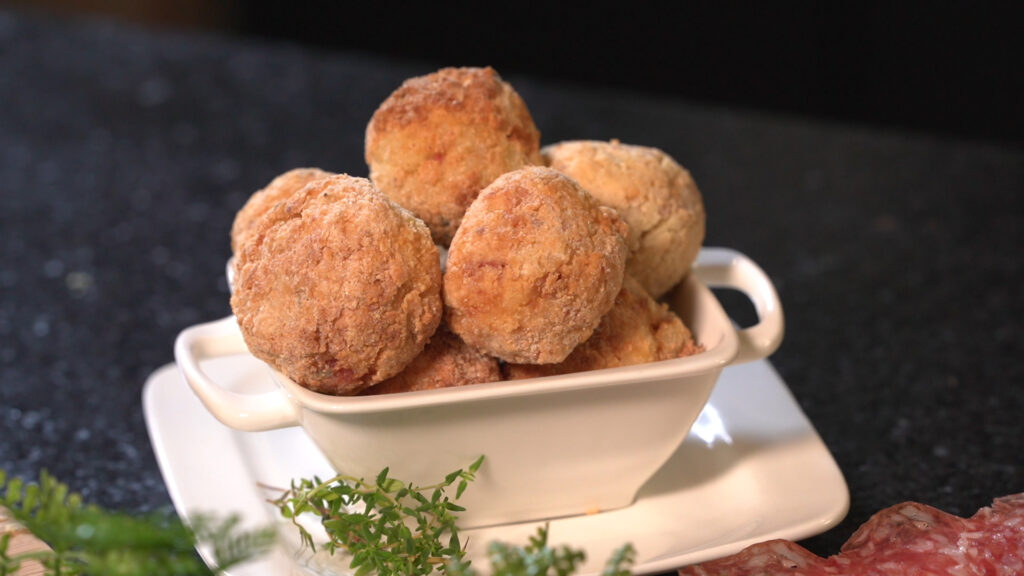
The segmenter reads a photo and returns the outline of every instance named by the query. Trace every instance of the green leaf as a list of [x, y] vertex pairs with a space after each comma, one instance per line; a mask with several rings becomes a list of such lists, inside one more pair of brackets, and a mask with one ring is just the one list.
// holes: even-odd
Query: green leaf
[[477, 472], [481, 466], [486, 456], [482, 455], [469, 466], [469, 471], [473, 473]]
[[463, 471], [461, 468], [448, 474], [445, 478], [443, 482], [444, 485], [450, 485], [458, 478], [462, 475]]
[[[352, 568], [360, 575], [375, 573], [379, 576], [428, 576], [439, 572], [448, 576], [478, 576], [469, 563], [463, 559], [465, 554], [459, 532], [456, 513], [465, 511], [456, 501], [464, 494], [485, 459], [481, 456], [468, 467], [446, 475], [442, 482], [424, 487], [416, 486], [387, 476], [387, 468], [377, 475], [373, 484], [343, 476], [324, 481], [318, 479], [293, 481], [292, 488], [273, 501], [286, 518], [302, 509], [318, 514], [329, 540], [321, 547], [331, 553], [337, 550], [347, 550], [352, 556]], [[585, 557], [584, 552], [564, 546], [553, 548], [548, 546], [548, 527], [543, 525], [524, 547], [492, 542], [488, 550], [494, 569], [493, 576], [568, 575], [575, 571]], [[630, 554], [622, 554], [608, 561], [619, 572], [610, 572], [608, 576], [625, 576], [629, 571], [622, 572], [632, 561]], [[340, 506], [342, 500], [351, 504], [362, 502], [361, 511], [355, 514]], [[312, 540], [303, 534], [303, 542], [312, 547]], [[447, 491], [454, 484], [454, 495], [450, 497]]]
[[6, 491], [4, 499], [4, 503], [5, 507], [16, 513], [22, 509], [18, 506], [22, 499], [22, 480], [16, 477], [9, 480], [6, 484]]
[[628, 576], [632, 573], [628, 568], [635, 562], [635, 550], [632, 545], [627, 543], [615, 550], [612, 555], [607, 561], [602, 571], [601, 576]]
[[404, 488], [405, 484], [401, 481], [393, 478], [389, 478], [386, 482], [381, 485], [381, 488], [387, 493], [394, 493], [398, 492]]
[[[4, 502], [17, 504], [8, 508], [15, 519], [52, 548], [52, 552], [29, 554], [45, 568], [48, 575], [102, 574], [108, 576], [169, 575], [181, 576], [210, 575], [210, 570], [194, 552], [199, 533], [207, 543], [212, 541], [218, 565], [228, 567], [261, 554], [273, 543], [274, 533], [271, 529], [249, 532], [239, 530], [238, 522], [232, 519], [222, 522], [202, 522], [197, 518], [195, 531], [187, 527], [170, 511], [138, 515], [106, 510], [94, 505], [83, 505], [81, 497], [43, 470], [37, 483], [30, 483], [10, 478], [0, 470], [0, 489], [4, 490]], [[9, 555], [10, 534], [0, 537], [0, 575], [12, 574], [28, 555], [14, 558]]]

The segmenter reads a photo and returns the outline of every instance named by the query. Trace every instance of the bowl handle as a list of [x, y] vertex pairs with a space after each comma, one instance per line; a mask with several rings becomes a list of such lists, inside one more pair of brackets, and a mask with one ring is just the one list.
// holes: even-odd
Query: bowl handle
[[765, 272], [748, 257], [734, 250], [723, 248], [702, 248], [692, 270], [696, 277], [710, 287], [732, 288], [741, 291], [752, 301], [759, 319], [758, 323], [748, 328], [737, 330], [739, 341], [739, 351], [732, 363], [737, 364], [764, 358], [773, 353], [780, 345], [784, 332], [784, 319], [781, 304], [773, 284]]
[[299, 420], [296, 408], [281, 390], [252, 394], [239, 393], [224, 388], [207, 375], [201, 368], [201, 361], [209, 359], [249, 352], [233, 315], [219, 320], [193, 326], [182, 331], [176, 339], [174, 350], [176, 361], [184, 377], [196, 395], [215, 417], [229, 427], [245, 431], [262, 431], [298, 425]]

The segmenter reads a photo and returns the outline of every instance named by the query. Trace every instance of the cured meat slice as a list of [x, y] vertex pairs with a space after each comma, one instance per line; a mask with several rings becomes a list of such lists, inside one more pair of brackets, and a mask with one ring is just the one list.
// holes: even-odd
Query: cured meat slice
[[830, 566], [829, 560], [823, 559], [791, 541], [778, 539], [767, 541], [750, 546], [732, 556], [684, 568], [679, 570], [680, 576], [757, 576], [793, 575], [810, 576], [842, 574], [840, 570]]
[[823, 559], [791, 541], [773, 540], [753, 545], [732, 556], [680, 569], [679, 576], [821, 576], [825, 575], [860, 576], [1007, 576], [1024, 574], [1024, 493], [996, 499], [990, 507], [983, 508], [970, 518], [961, 518], [923, 504], [909, 502], [896, 505], [878, 512], [856, 531], [836, 555]]

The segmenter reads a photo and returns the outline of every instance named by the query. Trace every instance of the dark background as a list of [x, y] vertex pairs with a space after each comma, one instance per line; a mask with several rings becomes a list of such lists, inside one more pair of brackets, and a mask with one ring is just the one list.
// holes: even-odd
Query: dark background
[[1016, 147], [1024, 143], [1024, 116], [1019, 109], [1024, 99], [1021, 77], [1024, 47], [1018, 19], [1012, 17], [1009, 2], [1000, 9], [984, 3], [953, 2], [907, 3], [815, 3], [807, 7], [791, 3], [677, 2], [557, 2], [495, 3], [279, 1], [255, 2], [220, 0], [42, 0], [27, 4], [34, 9], [126, 19], [157, 27], [196, 28], [335, 50], [369, 52], [435, 65], [493, 65], [499, 72], [678, 97], [701, 103], [757, 110], [979, 140], [993, 140]]

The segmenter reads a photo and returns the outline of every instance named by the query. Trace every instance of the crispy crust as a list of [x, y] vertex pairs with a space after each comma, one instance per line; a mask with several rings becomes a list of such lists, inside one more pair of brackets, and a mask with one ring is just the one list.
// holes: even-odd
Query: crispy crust
[[278, 203], [284, 201], [311, 181], [324, 178], [332, 174], [317, 168], [297, 168], [286, 172], [274, 178], [267, 186], [251, 195], [245, 204], [237, 213], [231, 229], [231, 248], [233, 253], [237, 255], [240, 247], [243, 243], [258, 219], [268, 212]]
[[698, 253], [705, 236], [705, 211], [701, 195], [690, 173], [664, 152], [655, 148], [622, 144], [614, 140], [610, 142], [592, 141], [568, 141], [545, 147], [542, 153], [550, 166], [570, 176], [601, 202], [616, 209], [629, 225], [631, 256], [626, 270], [657, 299], [685, 277]]
[[425, 221], [438, 245], [447, 246], [459, 225], [465, 211], [481, 190], [501, 174], [528, 165], [542, 163], [539, 151], [540, 135], [523, 100], [494, 70], [489, 68], [446, 68], [428, 75], [407, 80], [379, 106], [366, 128], [365, 156], [373, 182], [386, 194]]
[[448, 322], [452, 330], [470, 345], [505, 361], [523, 363], [559, 363], [580, 343], [588, 338], [611, 306], [622, 284], [628, 250], [625, 241], [629, 229], [612, 209], [602, 206], [567, 176], [545, 167], [529, 167], [505, 174], [487, 187], [470, 207], [451, 244], [443, 290]]
[[314, 391], [340, 395], [353, 394], [399, 373], [421, 351], [441, 320], [442, 308], [440, 297], [441, 274], [438, 252], [422, 222], [378, 192], [367, 179], [338, 175], [313, 181], [286, 201], [277, 204], [255, 224], [253, 234], [243, 245], [237, 261], [235, 287], [231, 303], [250, 351], [300, 384]]
[[520, 379], [563, 374], [638, 364], [683, 357], [698, 353], [704, 349], [694, 341], [690, 331], [676, 314], [665, 305], [655, 301], [638, 282], [627, 275], [613, 306], [589, 339], [580, 345], [561, 363], [544, 365], [522, 364], [508, 364], [502, 369], [506, 379]]
[[422, 353], [415, 358], [401, 373], [364, 391], [363, 395], [385, 394], [452, 387], [498, 381], [503, 378], [497, 360], [468, 346], [442, 323]]

